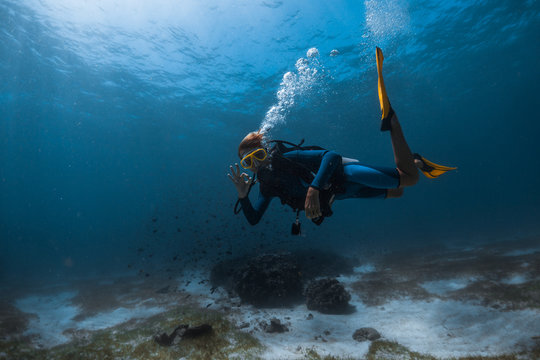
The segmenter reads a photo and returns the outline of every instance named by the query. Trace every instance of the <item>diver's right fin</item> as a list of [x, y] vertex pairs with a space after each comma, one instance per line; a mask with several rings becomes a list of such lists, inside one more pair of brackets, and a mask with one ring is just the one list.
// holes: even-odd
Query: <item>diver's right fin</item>
[[382, 73], [382, 69], [384, 57], [382, 51], [379, 47], [376, 47], [376, 60], [378, 76], [378, 94], [380, 103], [380, 107], [382, 112], [381, 126], [380, 131], [386, 131], [391, 130], [391, 119], [394, 115], [394, 111], [391, 106], [386, 92], [383, 78]]
[[436, 178], [448, 171], [457, 169], [457, 167], [449, 167], [433, 163], [417, 153], [413, 154], [414, 158], [421, 161], [423, 165], [420, 169], [425, 176], [431, 179]]

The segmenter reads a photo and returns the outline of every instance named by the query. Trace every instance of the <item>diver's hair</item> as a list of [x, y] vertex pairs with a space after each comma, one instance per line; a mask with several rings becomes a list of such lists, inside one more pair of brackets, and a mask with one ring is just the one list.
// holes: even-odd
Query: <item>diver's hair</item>
[[261, 147], [263, 147], [264, 149], [265, 140], [263, 132], [259, 131], [254, 132], [250, 132], [250, 133], [246, 135], [239, 145], [238, 150], [238, 155], [241, 159], [242, 158], [242, 154], [245, 150], [250, 149]]

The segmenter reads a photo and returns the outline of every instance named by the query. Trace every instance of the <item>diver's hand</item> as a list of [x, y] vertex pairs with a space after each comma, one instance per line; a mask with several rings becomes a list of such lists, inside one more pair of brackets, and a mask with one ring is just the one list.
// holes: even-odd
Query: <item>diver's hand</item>
[[305, 206], [305, 214], [308, 219], [313, 219], [322, 216], [320, 208], [319, 197], [319, 190], [309, 186], [306, 197]]
[[238, 198], [245, 198], [249, 191], [251, 185], [253, 181], [253, 177], [249, 177], [247, 173], [240, 173], [240, 168], [236, 162], [234, 169], [231, 164], [230, 169], [231, 173], [227, 174], [228, 176], [234, 184], [238, 192]]

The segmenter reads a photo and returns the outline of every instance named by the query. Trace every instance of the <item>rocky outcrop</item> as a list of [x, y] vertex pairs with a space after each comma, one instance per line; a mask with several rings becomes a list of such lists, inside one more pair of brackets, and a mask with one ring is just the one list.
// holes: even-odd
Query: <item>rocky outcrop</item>
[[344, 257], [328, 251], [312, 250], [300, 250], [292, 253], [278, 253], [253, 256], [244, 256], [222, 261], [215, 265], [211, 271], [210, 280], [213, 288], [222, 287], [232, 296], [238, 295], [244, 302], [252, 304], [258, 307], [278, 307], [287, 306], [302, 301], [301, 290], [307, 281], [319, 276], [336, 276], [353, 272], [353, 267], [351, 261]]
[[282, 333], [288, 331], [289, 331], [287, 327], [283, 324], [282, 324], [280, 320], [276, 318], [272, 318], [269, 324], [264, 324], [264, 331], [268, 333]]
[[302, 282], [300, 270], [294, 258], [289, 254], [264, 254], [256, 257], [252, 259], [242, 268], [235, 274], [235, 291], [243, 301], [259, 307], [280, 307], [287, 306], [301, 300], [302, 290]]
[[379, 332], [373, 328], [365, 327], [366, 328], [361, 328], [356, 330], [352, 336], [354, 340], [361, 342], [366, 341], [373, 341], [379, 339], [381, 336]]
[[316, 280], [309, 283], [305, 291], [307, 309], [316, 310], [322, 313], [329, 314], [348, 314], [354, 311], [354, 309], [349, 303], [351, 296], [337, 279], [333, 278], [326, 278], [324, 279]]

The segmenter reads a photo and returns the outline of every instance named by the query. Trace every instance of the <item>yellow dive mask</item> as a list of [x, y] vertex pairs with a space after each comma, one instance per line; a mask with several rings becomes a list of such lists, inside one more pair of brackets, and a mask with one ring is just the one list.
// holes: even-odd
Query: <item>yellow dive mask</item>
[[253, 159], [257, 160], [258, 161], [264, 161], [267, 157], [268, 154], [264, 148], [259, 148], [249, 153], [245, 156], [242, 158], [240, 163], [243, 168], [245, 169], [249, 169], [253, 168], [254, 163]]

